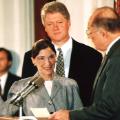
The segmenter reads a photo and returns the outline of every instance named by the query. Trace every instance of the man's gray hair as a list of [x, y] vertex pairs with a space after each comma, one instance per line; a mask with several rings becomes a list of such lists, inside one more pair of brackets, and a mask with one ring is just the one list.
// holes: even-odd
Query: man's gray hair
[[62, 14], [65, 18], [65, 19], [70, 20], [70, 16], [69, 12], [67, 8], [63, 3], [55, 1], [51, 2], [49, 2], [44, 5], [41, 11], [41, 19], [43, 26], [44, 24], [44, 20], [46, 16], [47, 13], [56, 13], [57, 12]]

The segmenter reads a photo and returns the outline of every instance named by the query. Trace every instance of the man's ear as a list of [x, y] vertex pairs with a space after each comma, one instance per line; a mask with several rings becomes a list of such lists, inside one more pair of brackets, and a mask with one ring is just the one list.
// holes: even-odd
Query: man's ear
[[9, 61], [8, 66], [8, 68], [10, 68], [12, 64], [12, 61]]
[[69, 26], [71, 26], [71, 21], [69, 19]]
[[106, 37], [107, 33], [107, 31], [105, 29], [101, 28], [99, 30], [103, 37]]

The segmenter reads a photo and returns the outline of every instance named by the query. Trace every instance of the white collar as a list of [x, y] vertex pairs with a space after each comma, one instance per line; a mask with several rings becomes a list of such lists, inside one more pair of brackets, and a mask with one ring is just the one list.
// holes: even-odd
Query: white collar
[[[72, 48], [72, 38], [71, 37], [67, 40], [68, 41], [61, 46], [61, 48], [64, 56], [65, 53], [66, 54], [68, 50]], [[58, 47], [55, 45], [54, 44], [56, 51]]]
[[8, 72], [7, 72], [0, 77], [1, 83], [2, 93], [3, 93], [5, 85], [7, 80], [8, 74]]
[[[63, 43], [65, 44], [61, 47], [63, 55], [64, 62], [65, 72], [65, 77], [68, 77], [70, 64], [71, 56], [73, 43], [72, 42], [72, 37], [70, 37], [66, 43]], [[57, 49], [59, 48], [56, 46], [55, 47], [57, 53], [57, 57], [59, 53]], [[55, 68], [56, 70], [56, 67]]]

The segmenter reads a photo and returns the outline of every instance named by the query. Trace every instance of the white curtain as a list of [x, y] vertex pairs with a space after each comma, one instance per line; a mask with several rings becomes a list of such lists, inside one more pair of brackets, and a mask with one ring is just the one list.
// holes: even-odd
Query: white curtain
[[12, 52], [13, 56], [13, 64], [11, 70], [14, 73], [18, 73], [16, 74], [21, 75], [21, 70], [23, 62], [23, 58], [25, 51], [31, 49], [31, 45], [34, 40], [34, 25], [33, 4], [33, 0], [0, 0], [0, 47], [4, 47], [8, 49]]

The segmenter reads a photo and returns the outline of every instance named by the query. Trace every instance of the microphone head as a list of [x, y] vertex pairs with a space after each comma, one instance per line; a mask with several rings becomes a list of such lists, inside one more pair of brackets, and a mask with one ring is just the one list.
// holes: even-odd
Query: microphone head
[[32, 84], [32, 82], [33, 82], [39, 77], [35, 75], [36, 76], [32, 76], [34, 77], [29, 81], [28, 80], [28, 84]]
[[34, 81], [39, 77], [35, 75], [34, 75], [31, 80], [27, 82], [27, 84], [28, 86], [34, 84]]
[[43, 85], [44, 81], [41, 77], [38, 77], [34, 82], [34, 85], [35, 83], [36, 87], [41, 87], [39, 86]]

